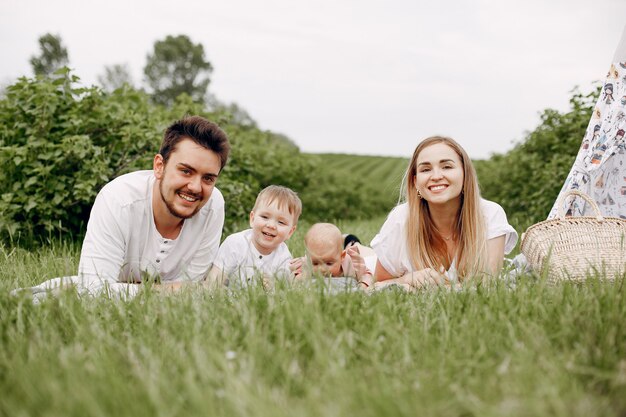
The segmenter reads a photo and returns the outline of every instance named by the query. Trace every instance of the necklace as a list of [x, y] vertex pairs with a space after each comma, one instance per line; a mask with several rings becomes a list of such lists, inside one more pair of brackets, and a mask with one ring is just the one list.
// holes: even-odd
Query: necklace
[[434, 228], [440, 236], [445, 241], [450, 241], [454, 235], [454, 232], [447, 236], [445, 236], [433, 225]]

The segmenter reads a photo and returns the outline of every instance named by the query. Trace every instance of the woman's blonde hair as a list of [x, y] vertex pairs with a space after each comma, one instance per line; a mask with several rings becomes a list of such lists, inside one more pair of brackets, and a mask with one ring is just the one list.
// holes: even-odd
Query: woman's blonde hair
[[424, 139], [416, 148], [403, 180], [404, 200], [409, 204], [409, 214], [406, 225], [406, 235], [408, 251], [411, 262], [416, 271], [429, 267], [438, 270], [443, 266], [447, 271], [453, 260], [448, 254], [445, 241], [435, 227], [429, 209], [428, 202], [419, 195], [416, 187], [417, 159], [422, 150], [431, 145], [442, 143], [453, 149], [458, 155], [462, 165], [464, 174], [463, 187], [461, 193], [461, 203], [453, 234], [458, 243], [458, 250], [456, 256], [456, 268], [460, 279], [486, 271], [487, 261], [486, 238], [486, 226], [481, 208], [479, 187], [475, 170], [469, 157], [465, 151], [457, 142], [450, 138], [441, 136], [435, 136]]

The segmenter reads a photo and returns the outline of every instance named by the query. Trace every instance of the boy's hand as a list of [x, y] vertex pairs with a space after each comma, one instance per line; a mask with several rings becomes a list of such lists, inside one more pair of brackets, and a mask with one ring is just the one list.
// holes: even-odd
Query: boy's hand
[[303, 267], [305, 263], [305, 258], [303, 257], [299, 257], [301, 258], [295, 258], [290, 261], [289, 270], [293, 273], [296, 278], [301, 278], [303, 275]]
[[346, 253], [350, 258], [352, 266], [354, 270], [357, 280], [360, 280], [367, 272], [367, 268], [364, 259], [359, 252], [358, 247], [354, 246], [347, 247]]
[[272, 276], [263, 273], [262, 278], [262, 285], [265, 291], [271, 291], [274, 287], [274, 280]]

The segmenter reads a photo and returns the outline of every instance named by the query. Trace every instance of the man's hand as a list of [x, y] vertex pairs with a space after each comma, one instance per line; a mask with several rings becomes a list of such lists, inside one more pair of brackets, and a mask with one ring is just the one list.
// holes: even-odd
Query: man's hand
[[172, 282], [166, 282], [159, 284], [153, 284], [153, 288], [162, 293], [172, 293], [180, 291], [184, 287], [191, 284], [198, 284], [194, 282], [178, 281]]
[[213, 290], [223, 287], [227, 284], [227, 277], [220, 268], [215, 265], [213, 265], [209, 271], [205, 279], [202, 283], [203, 287]]

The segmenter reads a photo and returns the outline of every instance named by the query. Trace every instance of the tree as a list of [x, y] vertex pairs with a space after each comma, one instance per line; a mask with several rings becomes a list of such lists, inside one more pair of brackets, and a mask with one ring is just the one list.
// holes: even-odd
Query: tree
[[195, 44], [185, 35], [167, 36], [165, 40], [155, 42], [153, 53], [148, 55], [144, 72], [146, 80], [152, 91], [153, 100], [157, 103], [169, 106], [175, 101], [176, 97], [183, 93], [188, 94], [195, 102], [202, 102], [206, 94], [213, 66], [205, 58], [204, 47], [200, 44]]
[[[235, 103], [226, 103], [222, 102], [209, 92], [205, 98], [205, 105], [208, 111], [215, 113], [228, 113], [230, 118], [231, 123], [237, 124], [243, 126], [258, 127], [257, 123], [246, 110]], [[291, 140], [287, 138], [288, 141]]]
[[39, 45], [41, 50], [39, 56], [35, 56], [31, 57], [30, 62], [35, 75], [51, 76], [55, 71], [64, 66], [68, 65], [69, 61], [67, 49], [63, 45], [60, 35], [55, 35], [48, 33], [38, 39]]
[[104, 74], [98, 76], [98, 81], [104, 90], [111, 92], [125, 85], [133, 87], [133, 82], [130, 70], [127, 64], [117, 64], [109, 66], [105, 66]]

